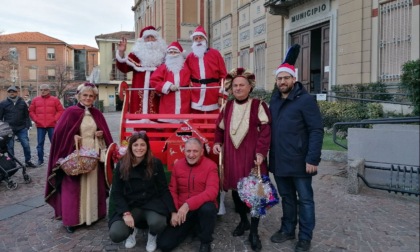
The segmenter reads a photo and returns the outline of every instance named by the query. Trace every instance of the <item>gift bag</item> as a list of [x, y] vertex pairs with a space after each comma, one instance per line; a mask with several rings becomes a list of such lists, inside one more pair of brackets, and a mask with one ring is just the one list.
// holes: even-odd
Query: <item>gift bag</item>
[[79, 149], [77, 141], [76, 143], [76, 150], [65, 158], [60, 158], [58, 161], [61, 169], [69, 176], [76, 176], [82, 174], [88, 173], [96, 169], [98, 163], [99, 157], [98, 159], [98, 154], [95, 149], [88, 149], [83, 147]]
[[259, 166], [252, 169], [249, 176], [243, 178], [239, 181], [237, 186], [239, 195], [242, 201], [245, 202], [248, 207], [251, 208], [251, 217], [264, 217], [266, 214], [266, 210], [279, 203], [279, 199], [276, 188], [274, 186], [271, 182], [269, 176], [265, 175], [261, 175], [260, 168]]

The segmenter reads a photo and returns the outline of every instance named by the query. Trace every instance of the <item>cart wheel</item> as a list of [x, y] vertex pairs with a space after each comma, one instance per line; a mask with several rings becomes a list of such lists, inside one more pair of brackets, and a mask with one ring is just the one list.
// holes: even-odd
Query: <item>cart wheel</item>
[[7, 185], [7, 189], [10, 190], [15, 190], [18, 186], [17, 182], [11, 181], [9, 181]]
[[28, 184], [31, 182], [31, 177], [29, 175], [25, 174], [24, 177], [24, 181], [27, 185]]

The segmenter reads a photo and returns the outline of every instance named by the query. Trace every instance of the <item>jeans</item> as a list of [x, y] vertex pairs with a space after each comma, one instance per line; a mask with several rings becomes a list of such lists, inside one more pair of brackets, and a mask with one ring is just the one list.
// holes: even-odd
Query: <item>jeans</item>
[[312, 236], [315, 225], [315, 206], [313, 198], [312, 177], [283, 177], [275, 176], [275, 180], [277, 185], [278, 191], [281, 197], [283, 214], [280, 232], [284, 232], [288, 234], [295, 235], [295, 231], [298, 215], [299, 217], [299, 234], [298, 236], [299, 240], [312, 240]]
[[45, 137], [48, 132], [48, 137], [51, 143], [52, 138], [54, 130], [54, 128], [53, 127], [49, 127], [47, 128], [37, 128], [37, 145], [38, 161], [39, 163], [43, 163], [44, 161], [44, 147]]
[[[24, 152], [25, 159], [25, 163], [30, 161], [31, 159], [31, 154], [28, 135], [28, 129], [26, 128], [24, 128], [16, 132], [14, 132], [21, 144]], [[15, 137], [13, 135], [7, 144], [8, 152], [12, 155], [14, 156], [14, 141]]]

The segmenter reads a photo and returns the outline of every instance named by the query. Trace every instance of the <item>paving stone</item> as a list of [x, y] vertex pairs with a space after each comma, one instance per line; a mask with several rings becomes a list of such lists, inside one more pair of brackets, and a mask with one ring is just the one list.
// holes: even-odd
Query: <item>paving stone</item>
[[[338, 251], [337, 252], [382, 251], [386, 252], [419, 251], [419, 197], [390, 193], [363, 187], [358, 195], [351, 195], [346, 193], [346, 164], [323, 160], [320, 165], [318, 174], [313, 180], [316, 214], [316, 223], [311, 248], [312, 252]], [[109, 240], [108, 233], [107, 219], [101, 220], [91, 226], [84, 226], [77, 229], [75, 233], [69, 234], [65, 231], [60, 220], [55, 220], [53, 210], [43, 199], [45, 184], [46, 165], [35, 169], [26, 169], [32, 180], [30, 184], [25, 184], [20, 170], [12, 177], [19, 185], [16, 190], [7, 190], [5, 183], [0, 183], [0, 251], [125, 251], [145, 251], [146, 241], [146, 235], [138, 234], [136, 249], [126, 249], [123, 242], [116, 245]], [[242, 237], [232, 237], [231, 233], [240, 220], [235, 212], [230, 192], [226, 197], [226, 206], [227, 214], [218, 218], [211, 250], [215, 252], [238, 251], [252, 251], [247, 240], [248, 232]], [[285, 242], [281, 244], [270, 243], [270, 236], [279, 229], [282, 215], [281, 205], [277, 205], [268, 211], [267, 216], [260, 221], [259, 232], [263, 247], [262, 252], [272, 251], [293, 252], [296, 240]], [[197, 251], [201, 242], [190, 237], [173, 252]], [[119, 122], [119, 113], [107, 113], [106, 117], [114, 134], [118, 132]], [[30, 130], [30, 141], [33, 160], [36, 160], [36, 130]], [[20, 144], [16, 143], [15, 152], [18, 159], [23, 159], [23, 153]], [[45, 145], [45, 152], [49, 153], [49, 140]], [[2, 213], [9, 215], [1, 220]]]

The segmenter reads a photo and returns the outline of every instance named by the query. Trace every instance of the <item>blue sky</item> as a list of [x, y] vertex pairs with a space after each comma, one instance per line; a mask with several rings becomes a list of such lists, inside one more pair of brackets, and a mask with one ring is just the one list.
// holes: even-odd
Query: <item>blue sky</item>
[[84, 44], [98, 48], [95, 39], [96, 35], [111, 33], [121, 31], [134, 31], [134, 14], [131, 8], [134, 4], [134, 0], [74, 0], [70, 1], [58, 0], [16, 0], [12, 1], [0, 0], [0, 34], [7, 34], [21, 32], [40, 32], [63, 41], [69, 44]]

